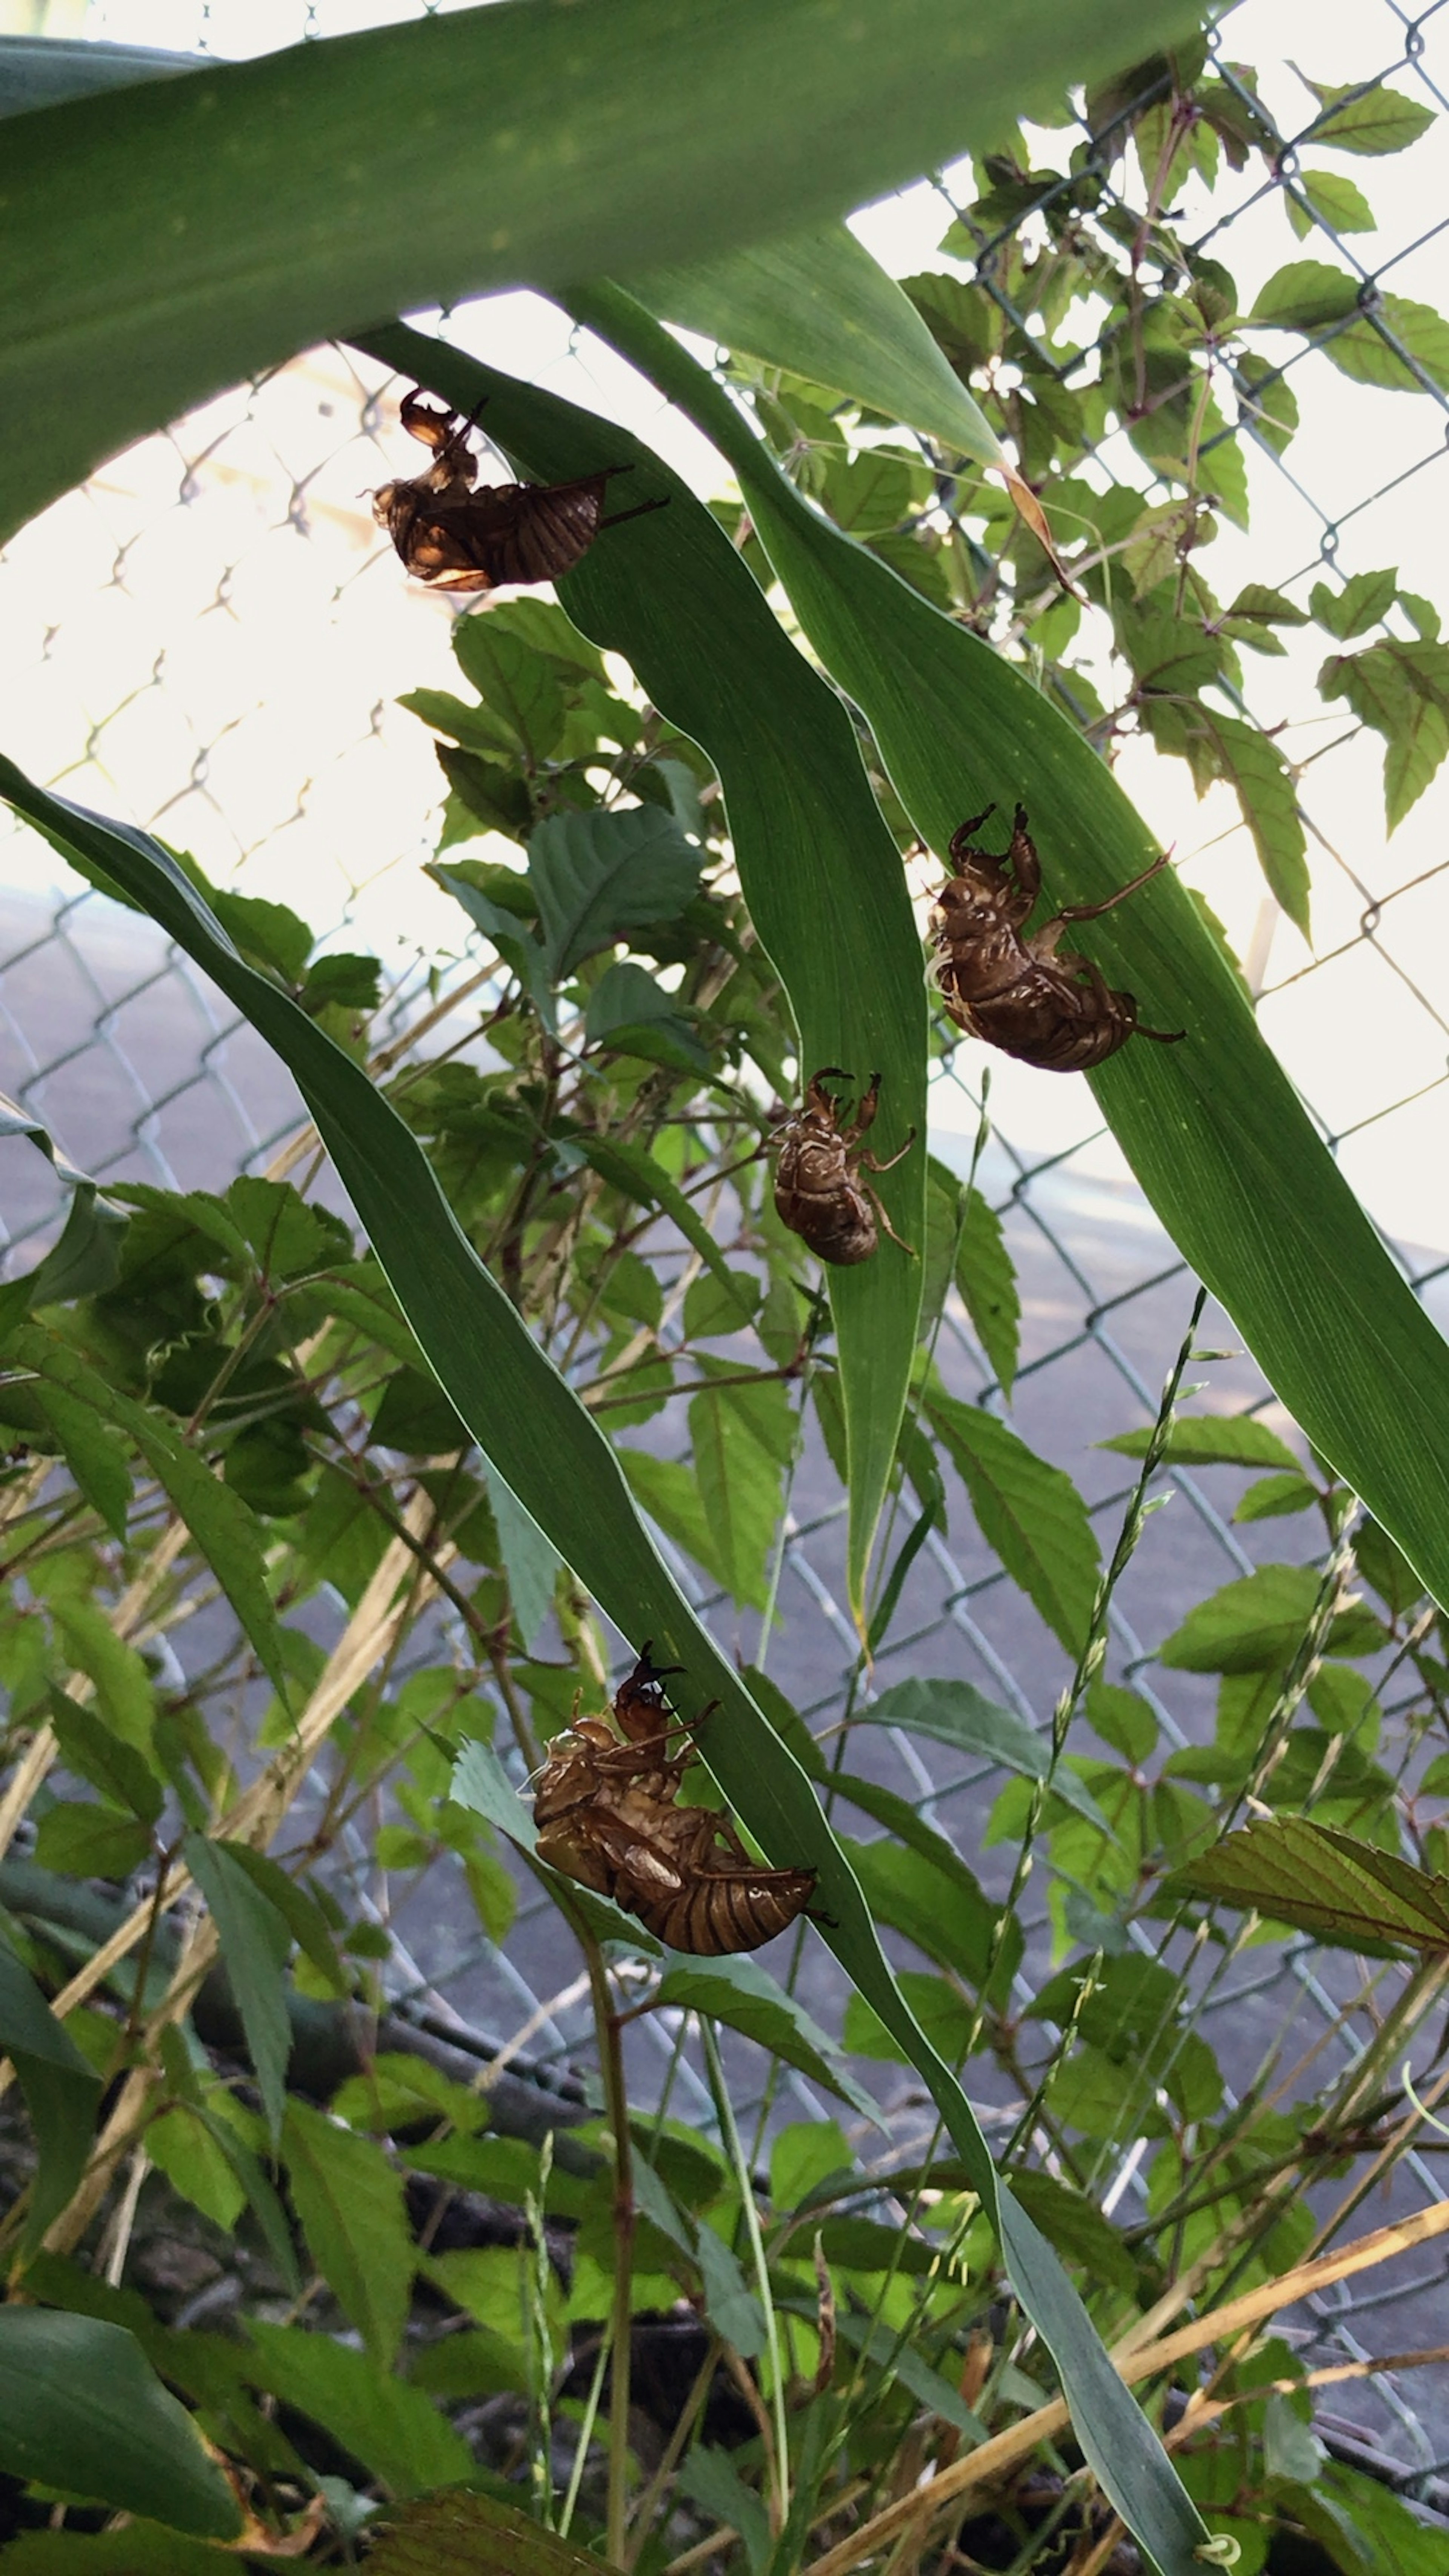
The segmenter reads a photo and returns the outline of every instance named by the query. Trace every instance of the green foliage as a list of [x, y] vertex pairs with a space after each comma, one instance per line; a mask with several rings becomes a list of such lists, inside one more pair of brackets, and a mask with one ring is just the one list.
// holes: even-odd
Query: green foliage
[[[840, 227], [822, 224], [740, 250], [732, 234], [785, 213], [739, 177], [748, 13], [730, 32], [732, 105], [662, 182], [605, 182], [574, 96], [539, 121], [570, 202], [516, 176], [519, 241], [650, 263], [633, 296], [592, 284], [570, 299], [693, 410], [736, 464], [748, 511], [705, 508], [636, 441], [394, 325], [368, 342], [458, 401], [541, 479], [634, 462], [670, 504], [589, 556], [563, 590], [489, 605], [453, 628], [462, 690], [404, 701], [436, 737], [447, 788], [435, 877], [471, 938], [481, 1047], [444, 1026], [374, 1083], [362, 1069], [380, 963], [320, 949], [292, 908], [209, 887], [193, 863], [33, 791], [7, 764], [7, 790], [93, 882], [145, 903], [295, 1067], [369, 1238], [275, 1178], [102, 1196], [20, 1112], [71, 1193], [54, 1252], [0, 1294], [0, 1413], [44, 1464], [17, 1500], [0, 1667], [34, 1834], [0, 1866], [0, 2027], [34, 2152], [0, 2240], [25, 2305], [0, 2316], [0, 2466], [32, 2482], [16, 2565], [194, 2575], [238, 2517], [189, 2410], [278, 2544], [309, 2537], [297, 2498], [322, 2495], [348, 2552], [390, 2498], [378, 2572], [619, 2558], [650, 2571], [728, 2522], [737, 2564], [808, 2565], [811, 2528], [908, 2493], [942, 2431], [975, 2443], [1053, 2393], [1152, 2564], [1192, 2576], [1199, 2511], [1279, 2510], [1353, 2568], [1404, 2536], [1322, 2459], [1297, 2400], [1220, 2364], [1231, 2406], [1186, 2459], [1184, 2489], [1102, 2356], [1137, 2310], [1199, 2312], [1303, 2253], [1311, 2223], [1297, 2185], [1362, 2150], [1330, 2087], [1290, 2112], [1252, 2098], [1227, 2110], [1209, 2026], [1168, 1945], [1286, 1928], [1377, 1958], [1438, 1954], [1446, 1941], [1439, 1765], [1415, 1784], [1414, 1860], [1378, 1661], [1387, 1647], [1442, 1723], [1449, 1682], [1416, 1564], [1443, 1588], [1429, 1337], [1253, 1033], [1225, 947], [1170, 886], [1095, 942], [1181, 1055], [1102, 1076], [1102, 1103], [1192, 1257], [1273, 1362], [1315, 1442], [1371, 1500], [1350, 1593], [1345, 1489], [1253, 1415], [1172, 1414], [1103, 1444], [1151, 1472], [1248, 1471], [1240, 1523], [1312, 1513], [1339, 1552], [1262, 1567], [1181, 1615], [1154, 1647], [1167, 1671], [1215, 1677], [1211, 1741], [1167, 1741], [1147, 1692], [1102, 1677], [1101, 1621], [1142, 1525], [1141, 1495], [1106, 1541], [1075, 1478], [946, 1384], [934, 1336], [958, 1298], [1008, 1403], [1023, 1347], [1009, 1223], [926, 1151], [924, 1001], [898, 846], [918, 818], [940, 844], [983, 792], [1022, 793], [1072, 899], [1120, 884], [1137, 830], [1101, 761], [1135, 731], [1233, 789], [1269, 885], [1305, 934], [1311, 919], [1292, 755], [1244, 715], [1241, 655], [1324, 633], [1320, 691], [1383, 739], [1391, 826], [1449, 750], [1449, 682], [1434, 609], [1391, 571], [1219, 599], [1203, 574], [1217, 518], [1248, 524], [1241, 440], [1283, 452], [1299, 426], [1281, 360], [1318, 347], [1342, 376], [1394, 389], [1449, 383], [1449, 335], [1428, 307], [1373, 293], [1327, 255], [1286, 258], [1248, 312], [1166, 211], [1191, 181], [1271, 163], [1279, 141], [1236, 65], [1230, 82], [1199, 42], [1102, 86], [1087, 112], [1115, 140], [1038, 165], [998, 60], [1026, 58], [1018, 23], [990, 34], [968, 118], [983, 151], [933, 273], [898, 290]], [[607, 1898], [541, 1866], [520, 1781], [580, 1707], [602, 1706], [611, 1647], [595, 1614], [681, 1671], [671, 1683], [700, 1730], [685, 1800], [728, 1798], [758, 1850], [819, 1874], [808, 1914], [772, 1968], [667, 1951]], [[342, 2039], [388, 2010], [381, 1975], [403, 1905], [472, 1905], [481, 1936], [515, 1941], [516, 1882], [530, 1868], [581, 1952], [595, 2009], [605, 2116], [407, 2053], [416, 2033], [361, 2063]], [[414, 278], [368, 217], [341, 229], [337, 276], [270, 267], [277, 209], [232, 206], [270, 281], [266, 316], [212, 279], [216, 312], [102, 366], [75, 283], [87, 212], [62, 210], [54, 318], [64, 421], [6, 460], [17, 509], [146, 417], [225, 348]], [[772, 1206], [770, 1130], [818, 1063], [881, 1068], [885, 1148], [922, 1132], [882, 1193], [919, 1255], [824, 1274]], [[819, 1741], [759, 1664], [741, 1673], [664, 1569], [647, 1523], [739, 1612], [789, 1617], [783, 1550], [808, 1471], [846, 1514], [860, 1648]], [[1054, 1728], [1032, 1727], [958, 1675], [889, 1680], [926, 1544], [965, 1491], [982, 1556], [1035, 1611]], [[656, 2482], [670, 2528], [629, 2530], [631, 2317], [685, 2300], [712, 2336], [698, 2402], [744, 2392], [756, 2438], [729, 2452], [686, 2423]], [[725, 2158], [679, 2119], [630, 2112], [624, 2020], [830, 2092], [841, 2120], [767, 2126]], [[87, 138], [118, 157], [178, 146], [124, 204], [124, 256], [200, 185], [196, 135], [239, 111], [231, 74], [53, 124], [57, 164]], [[165, 2323], [120, 2281], [144, 2183], [242, 2254], [239, 2335]], [[1424, 129], [1400, 93], [1316, 85], [1312, 142], [1363, 157], [1404, 149]], [[883, 171], [924, 19], [829, 74], [835, 104], [869, 98]], [[892, 2125], [850, 2058], [923, 2076], [951, 2138], [893, 2170]], [[434, 174], [411, 256], [431, 288], [492, 256]], [[1303, 170], [1281, 198], [1295, 236], [1370, 231], [1365, 192], [1331, 168]], [[968, 1774], [928, 1802], [867, 1778], [881, 1727]], [[1018, 2107], [1002, 2187], [953, 2070], [969, 2055]], [[198, 1608], [230, 1607], [233, 1640], [198, 1683], [157, 1649]], [[414, 30], [361, 41], [353, 107], [373, 129]], [[980, 469], [1019, 458], [1078, 586]], [[54, 2490], [141, 2518], [126, 2534], [40, 2529]], [[327, 1854], [368, 1817], [368, 1898], [350, 1917]], [[644, 308], [722, 343], [738, 409]], [[1146, 2189], [1129, 2222], [1098, 2207], [1099, 2172], [1130, 2152]], [[1037, 2330], [1010, 2365], [977, 2369], [1013, 2296]], [[563, 2504], [552, 2486], [560, 2414], [593, 2425]], [[727, 227], [706, 262], [660, 269], [710, 206]], [[1136, 461], [1119, 485], [1082, 469], [1115, 424]], [[961, 32], [927, 11], [930, 70], [912, 136]], [[204, 1912], [225, 1976], [198, 1990], [189, 1926]], [[331, 1690], [338, 1607], [371, 1656]], [[790, 11], [776, 28], [780, 95], [809, 52]], [[1029, 1940], [1028, 1875], [1051, 1920], [1049, 1967]], [[778, 575], [810, 650], [802, 654], [760, 586]], [[1011, 1876], [977, 1879], [978, 1846], [1021, 1847]], [[434, 29], [447, 61], [507, 30]], [[445, 2234], [478, 2195], [493, 2241]], [[1073, 340], [1086, 296], [1107, 318], [1090, 352]], [[618, 67], [589, 55], [606, 125]]]

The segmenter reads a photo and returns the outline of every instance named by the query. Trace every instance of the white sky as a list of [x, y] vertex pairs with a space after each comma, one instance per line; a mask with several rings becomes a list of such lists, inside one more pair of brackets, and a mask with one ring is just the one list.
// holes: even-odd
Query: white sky
[[[419, 887], [418, 860], [430, 854], [438, 781], [427, 736], [391, 703], [405, 689], [452, 680], [443, 603], [402, 587], [360, 496], [397, 463], [396, 427], [385, 409], [376, 443], [358, 438], [359, 386], [343, 360], [325, 353], [286, 370], [257, 395], [224, 396], [170, 440], [149, 440], [21, 536], [0, 572], [0, 682], [7, 696], [6, 738], [39, 773], [193, 847], [211, 872], [296, 905], [317, 924], [350, 913], [352, 930], [398, 958], [420, 941], [456, 939], [457, 909]], [[1407, 1108], [1394, 1105], [1446, 1073], [1445, 1036], [1428, 1004], [1449, 1019], [1449, 871], [1388, 900], [1440, 865], [1449, 814], [1449, 769], [1386, 843], [1376, 737], [1330, 751], [1303, 779], [1304, 805], [1328, 847], [1314, 854], [1317, 969], [1293, 929], [1276, 916], [1229, 791], [1196, 801], [1182, 764], [1127, 744], [1117, 775], [1246, 954], [1264, 966], [1263, 1025], [1307, 1097], [1338, 1132], [1347, 1174], [1391, 1234], [1449, 1249], [1444, 1089]], [[1344, 525], [1337, 562], [1347, 572], [1390, 565], [1449, 610], [1449, 519], [1442, 482], [1443, 417], [1428, 399], [1355, 386], [1316, 354], [1292, 373], [1304, 422], [1286, 460], [1303, 492], [1334, 514], [1406, 477]], [[706, 494], [729, 488], [715, 452], [620, 361], [533, 295], [492, 297], [453, 319], [455, 338], [635, 429]], [[1339, 84], [1383, 70], [1401, 48], [1403, 20], [1386, 0], [1248, 0], [1224, 24], [1224, 51], [1256, 65], [1265, 100], [1290, 133], [1314, 108], [1291, 64]], [[238, 55], [407, 14], [377, 0], [259, 0], [92, 0], [84, 31], [111, 40]], [[1249, 578], [1305, 593], [1320, 571], [1318, 514], [1248, 445], [1252, 535], [1223, 522], [1203, 569], [1225, 601]], [[1397, 159], [1310, 156], [1362, 185], [1381, 223], [1357, 243], [1371, 266], [1435, 229], [1449, 200], [1449, 120]], [[1312, 691], [1327, 638], [1290, 632], [1285, 660], [1244, 656], [1251, 705], [1292, 759], [1305, 760], [1347, 729]], [[1098, 1124], [1085, 1083], [993, 1060], [993, 1113], [1017, 1145], [1058, 1152]], [[924, 188], [868, 210], [855, 229], [895, 274], [936, 265], [946, 211]], [[1334, 253], [1295, 239], [1272, 201], [1236, 222], [1220, 247], [1248, 305], [1263, 278], [1289, 259]], [[1391, 290], [1445, 309], [1449, 280], [1440, 234], [1392, 268]], [[1449, 89], [1449, 12], [1426, 27], [1425, 69]], [[1111, 1138], [1099, 1137], [1082, 1160], [1104, 1178], [1124, 1176]], [[54, 864], [31, 849], [5, 873], [40, 888]], [[1355, 878], [1381, 903], [1377, 947], [1357, 937], [1363, 902]], [[0, 0], [0, 27], [33, 25], [35, 0]], [[1235, 204], [1258, 184], [1256, 164], [1220, 194]], [[52, 32], [80, 32], [65, 0], [46, 22]], [[308, 543], [287, 515], [294, 486]], [[1297, 343], [1260, 339], [1265, 354], [1284, 355]]]

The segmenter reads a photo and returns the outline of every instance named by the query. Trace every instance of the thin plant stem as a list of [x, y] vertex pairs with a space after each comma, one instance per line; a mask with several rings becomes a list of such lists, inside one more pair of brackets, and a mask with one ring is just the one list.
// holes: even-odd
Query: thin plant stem
[[614, 2140], [614, 2243], [615, 2265], [610, 2333], [611, 2359], [605, 2555], [617, 2566], [623, 2566], [627, 2526], [633, 2245], [636, 2227], [628, 2105], [623, 2062], [621, 2024], [614, 2009], [602, 1952], [593, 1937], [580, 1922], [577, 1927], [588, 1968], [607, 2117]]
[[709, 2080], [727, 2152], [734, 2169], [764, 2317], [766, 2345], [771, 2370], [776, 2452], [776, 2493], [772, 2529], [782, 2528], [789, 2511], [789, 2459], [783, 2361], [763, 2239], [750, 2170], [745, 2158], [712, 2025], [700, 2015], [699, 2026]]

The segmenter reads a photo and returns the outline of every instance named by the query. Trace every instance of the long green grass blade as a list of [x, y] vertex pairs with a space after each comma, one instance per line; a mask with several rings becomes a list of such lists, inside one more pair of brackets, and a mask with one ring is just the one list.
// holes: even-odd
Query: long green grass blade
[[507, 0], [36, 110], [8, 121], [0, 193], [0, 538], [133, 438], [163, 425], [191, 404], [377, 312], [446, 303], [496, 287], [701, 258], [841, 211], [974, 143], [990, 145], [1030, 103], [1198, 22], [1186, 0], [1102, 0], [1087, 14], [1067, 0], [1021, 0], [1008, 12], [953, 0], [598, 0], [586, 9], [540, 0]]
[[999, 2180], [963, 2089], [922, 2035], [887, 1964], [857, 1882], [800, 1768], [677, 1589], [633, 1510], [614, 1454], [460, 1232], [421, 1147], [357, 1065], [278, 987], [246, 965], [174, 860], [146, 836], [51, 797], [0, 756], [0, 794], [57, 846], [144, 905], [272, 1045], [292, 1071], [411, 1326], [471, 1432], [619, 1629], [688, 1672], [690, 1706], [720, 1701], [709, 1734], [709, 1766], [764, 1851], [776, 1863], [814, 1866], [831, 1949], [924, 2077], [999, 2234], [1019, 2299], [1057, 2361], [1081, 2441], [1107, 2493], [1163, 2576], [1200, 2576], [1194, 2552], [1207, 2533], [1134, 2401], [1118, 2379], [1055, 2253]]
[[[1149, 1025], [1188, 1032], [1180, 1047], [1131, 1044], [1090, 1078], [1099, 1104], [1159, 1216], [1194, 1269], [1223, 1304], [1290, 1413], [1401, 1548], [1436, 1601], [1449, 1606], [1449, 1446], [1423, 1428], [1449, 1418], [1449, 1349], [1405, 1283], [1309, 1121], [1235, 978], [1183, 890], [1169, 874], [1082, 937], [1110, 983], [1134, 991]], [[961, 819], [995, 799], [1008, 813], [1018, 797], [1028, 806], [1052, 903], [1101, 899], [1154, 857], [1143, 823], [1100, 758], [1016, 668], [942, 614], [808, 505], [779, 473], [724, 391], [619, 289], [594, 289], [576, 305], [708, 432], [736, 470], [762, 540], [819, 657], [867, 717], [894, 785], [928, 843], [940, 851]]]
[[[605, 464], [635, 463], [641, 494], [669, 493], [669, 505], [634, 524], [627, 545], [606, 537], [559, 586], [571, 616], [594, 641], [625, 656], [657, 708], [705, 748], [721, 776], [737, 867], [755, 928], [784, 984], [799, 1028], [803, 1078], [827, 1064], [882, 1078], [879, 1130], [885, 1155], [925, 1119], [926, 1003], [920, 952], [898, 852], [870, 793], [853, 728], [838, 698], [785, 635], [746, 567], [706, 508], [638, 442], [554, 397], [523, 385], [398, 325], [366, 333], [359, 344], [406, 374], [413, 371], [465, 412], [486, 392], [489, 434], [531, 479], [563, 479]], [[921, 1265], [884, 1237], [870, 1261], [829, 1275], [846, 1415], [850, 1468], [849, 1581], [857, 1611], [907, 1392], [920, 1298]], [[893, 1222], [908, 1244], [924, 1245], [925, 1154], [920, 1145], [878, 1183]]]
[[1001, 464], [1004, 454], [994, 431], [945, 358], [907, 295], [843, 224], [815, 227], [684, 268], [657, 269], [629, 288], [652, 313], [847, 396], [986, 464]]

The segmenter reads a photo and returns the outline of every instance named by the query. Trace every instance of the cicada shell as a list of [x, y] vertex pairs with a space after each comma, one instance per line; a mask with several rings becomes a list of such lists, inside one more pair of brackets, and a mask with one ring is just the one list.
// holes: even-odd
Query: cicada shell
[[930, 919], [934, 978], [949, 1014], [964, 1030], [1041, 1069], [1070, 1070], [1095, 1067], [1135, 1035], [1166, 1044], [1180, 1042], [1185, 1032], [1166, 1032], [1140, 1025], [1134, 995], [1110, 988], [1093, 961], [1057, 946], [1068, 924], [1100, 916], [1131, 896], [1169, 864], [1166, 853], [1119, 890], [1098, 903], [1065, 907], [1032, 934], [1024, 928], [1040, 889], [1040, 864], [1023, 805], [1016, 805], [1009, 847], [997, 856], [975, 846], [972, 837], [996, 808], [989, 807], [960, 826], [949, 844], [953, 872], [939, 892]]
[[694, 1751], [686, 1730], [672, 1716], [647, 1647], [614, 1699], [611, 1715], [578, 1719], [556, 1739], [535, 1790], [538, 1857], [636, 1916], [650, 1932], [677, 1950], [715, 1956], [759, 1947], [806, 1910], [817, 1884], [814, 1870], [773, 1870], [751, 1859], [730, 1824], [711, 1811], [677, 1806], [677, 1790]]
[[877, 1249], [880, 1227], [909, 1253], [913, 1250], [896, 1232], [875, 1188], [860, 1177], [862, 1171], [883, 1172], [901, 1160], [915, 1139], [914, 1127], [896, 1154], [882, 1163], [860, 1143], [875, 1119], [881, 1076], [874, 1074], [851, 1123], [841, 1125], [841, 1102], [823, 1091], [826, 1077], [848, 1083], [854, 1078], [836, 1066], [819, 1069], [808, 1085], [804, 1105], [782, 1126], [774, 1183], [775, 1207], [783, 1223], [800, 1236], [822, 1261], [845, 1267], [864, 1261]]
[[478, 411], [466, 418], [434, 403], [415, 387], [400, 406], [403, 426], [433, 450], [434, 461], [424, 475], [383, 485], [373, 496], [374, 517], [387, 530], [407, 571], [436, 589], [460, 593], [487, 591], [503, 583], [534, 583], [557, 578], [579, 562], [601, 530], [667, 505], [664, 497], [639, 503], [630, 509], [605, 513], [609, 481], [634, 469], [625, 464], [557, 485], [517, 483], [478, 487], [478, 460], [469, 442]]

